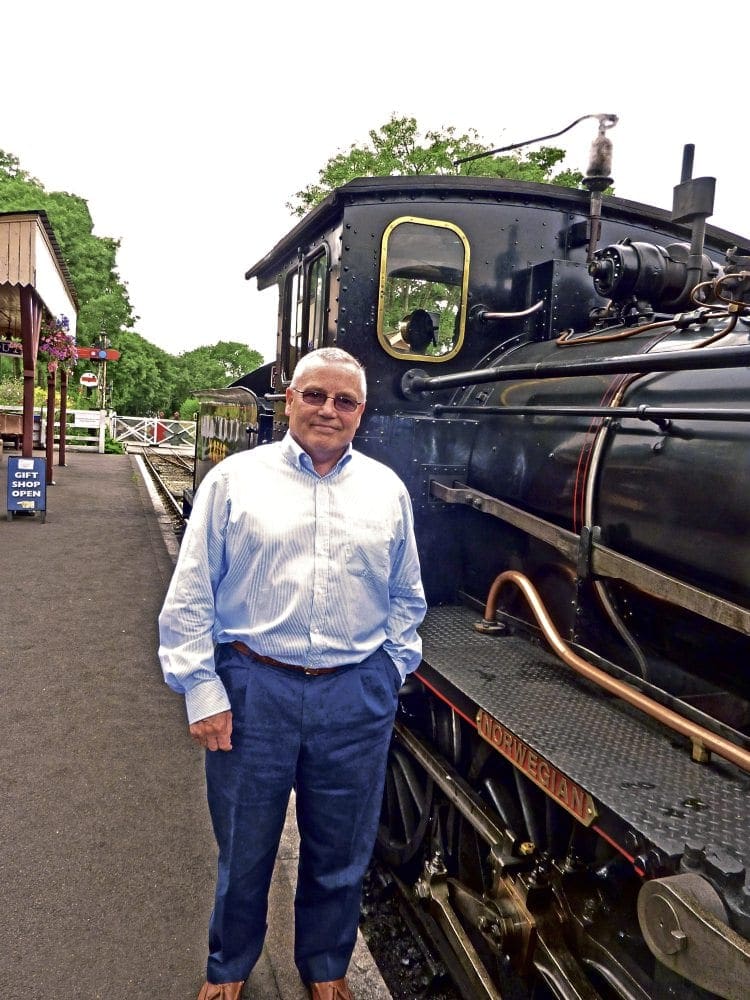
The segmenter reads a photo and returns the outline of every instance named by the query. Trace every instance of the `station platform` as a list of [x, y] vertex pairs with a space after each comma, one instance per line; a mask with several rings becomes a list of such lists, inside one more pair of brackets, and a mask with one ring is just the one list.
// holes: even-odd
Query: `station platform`
[[[0, 928], [0, 991], [31, 1000], [194, 1000], [203, 980], [216, 855], [205, 798], [203, 754], [189, 738], [182, 700], [164, 685], [157, 657], [157, 619], [178, 549], [166, 514], [155, 504], [134, 456], [70, 452], [66, 468], [54, 467], [55, 485], [48, 487], [46, 516], [5, 518], [7, 451], [0, 467], [0, 699], [2, 808], [0, 812], [0, 882], [3, 892], [3, 918]], [[253, 1000], [302, 1000], [307, 995], [292, 960], [293, 897], [298, 849], [291, 808], [273, 880], [266, 948], [242, 995]], [[390, 995], [361, 937], [348, 974], [356, 1000], [388, 1000]]]

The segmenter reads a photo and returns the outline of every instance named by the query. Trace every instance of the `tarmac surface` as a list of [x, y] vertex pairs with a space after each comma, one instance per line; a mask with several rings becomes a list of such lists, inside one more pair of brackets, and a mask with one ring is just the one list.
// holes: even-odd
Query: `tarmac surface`
[[[195, 1000], [204, 976], [207, 926], [212, 900], [216, 853], [205, 800], [203, 754], [189, 739], [182, 700], [164, 685], [157, 659], [157, 617], [172, 571], [176, 545], [167, 517], [155, 505], [134, 457], [69, 451], [65, 468], [54, 467], [55, 485], [48, 488], [46, 516], [5, 518], [7, 456], [19, 453], [6, 450], [0, 468], [0, 719], [4, 738], [0, 742], [0, 877], [3, 917], [0, 927], [0, 995], [39, 1000]], [[255, 1000], [300, 1000], [307, 996], [292, 961], [293, 899], [297, 856], [296, 833], [291, 809], [273, 881], [266, 948], [242, 995]], [[389, 994], [361, 937], [348, 974], [356, 1000], [388, 1000]]]

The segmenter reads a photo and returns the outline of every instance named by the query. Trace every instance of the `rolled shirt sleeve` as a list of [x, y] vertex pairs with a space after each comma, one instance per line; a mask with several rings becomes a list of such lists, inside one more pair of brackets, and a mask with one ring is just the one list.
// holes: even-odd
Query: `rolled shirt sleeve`
[[215, 670], [214, 661], [215, 594], [224, 560], [224, 540], [229, 504], [226, 480], [213, 469], [196, 494], [194, 507], [183, 538], [177, 563], [159, 618], [160, 641], [159, 656], [165, 681], [171, 689], [185, 696], [187, 715], [190, 723], [229, 709], [230, 705], [225, 689]]

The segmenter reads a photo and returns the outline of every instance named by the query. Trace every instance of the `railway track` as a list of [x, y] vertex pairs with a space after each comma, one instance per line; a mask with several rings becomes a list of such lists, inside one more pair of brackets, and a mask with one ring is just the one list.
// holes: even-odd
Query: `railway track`
[[183, 505], [182, 500], [184, 490], [192, 486], [194, 462], [193, 456], [185, 456], [179, 453], [149, 449], [141, 449], [138, 454], [148, 474], [163, 502], [176, 532], [181, 532], [184, 527]]
[[426, 910], [416, 905], [413, 895], [392, 870], [380, 860], [373, 859], [364, 881], [360, 928], [393, 1000], [473, 1000], [472, 993], [462, 988], [464, 978], [456, 964], [455, 956], [444, 945], [444, 940]]

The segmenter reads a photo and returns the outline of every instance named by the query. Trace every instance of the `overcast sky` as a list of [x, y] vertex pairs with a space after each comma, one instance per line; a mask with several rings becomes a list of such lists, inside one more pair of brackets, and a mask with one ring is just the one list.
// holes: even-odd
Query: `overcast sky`
[[[109, 3], [104, 0], [38, 0], [5, 7], [2, 18], [4, 99], [0, 120], [0, 146], [49, 189], [72, 192], [88, 200], [97, 235], [120, 239], [119, 272], [128, 287], [140, 334], [172, 354], [222, 339], [243, 341], [270, 359], [274, 351], [275, 299], [272, 290], [261, 294], [243, 275], [295, 223], [284, 204], [313, 180], [330, 156], [364, 140], [393, 114], [415, 116], [422, 130], [452, 125], [462, 132], [474, 127], [491, 147], [557, 131], [584, 113], [617, 113], [620, 123], [609, 133], [614, 145], [613, 171], [617, 195], [670, 209], [685, 142], [696, 143], [694, 174], [718, 177], [714, 224], [750, 235], [743, 62], [750, 19], [747, 5], [705, 9], [700, 18], [682, 0], [632, 0], [626, 5], [541, 0], [514, 5], [495, 0], [375, 0], [325, 4], [296, 0], [251, 5], [233, 0]], [[567, 165], [584, 171], [596, 124], [588, 122], [555, 142], [568, 150]]]

